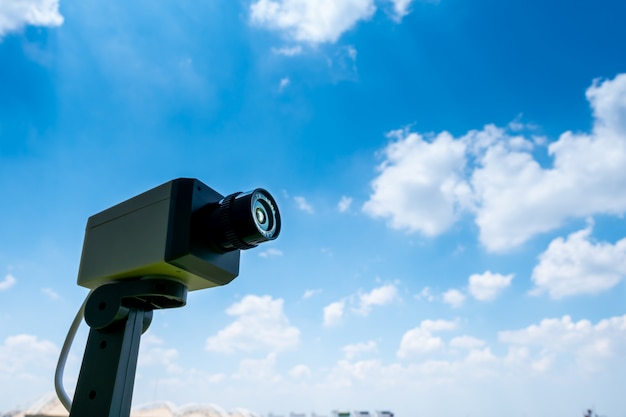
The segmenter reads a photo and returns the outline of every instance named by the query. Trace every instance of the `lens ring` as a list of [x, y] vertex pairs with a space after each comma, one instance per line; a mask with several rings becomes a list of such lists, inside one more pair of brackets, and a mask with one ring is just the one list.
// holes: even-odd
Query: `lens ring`
[[243, 240], [235, 230], [232, 218], [232, 211], [235, 199], [241, 195], [241, 191], [227, 196], [220, 202], [218, 213], [218, 216], [224, 235], [226, 243], [230, 246], [239, 249], [248, 249], [256, 247]]

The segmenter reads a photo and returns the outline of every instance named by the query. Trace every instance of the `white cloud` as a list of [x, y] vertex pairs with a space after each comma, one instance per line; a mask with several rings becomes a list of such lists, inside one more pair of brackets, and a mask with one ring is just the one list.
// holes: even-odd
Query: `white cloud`
[[292, 378], [297, 379], [306, 379], [311, 377], [311, 370], [308, 366], [303, 364], [300, 364], [293, 367], [289, 370], [289, 374]]
[[445, 131], [427, 140], [417, 133], [398, 131], [390, 133], [397, 139], [384, 149], [384, 161], [379, 167], [379, 176], [372, 181], [373, 192], [363, 208], [370, 216], [387, 218], [392, 228], [434, 236], [448, 230], [463, 210], [473, 214], [479, 229], [479, 239], [489, 251], [505, 251], [521, 244], [537, 234], [556, 229], [568, 218], [579, 218], [597, 214], [621, 215], [626, 212], [626, 177], [623, 173], [626, 159], [626, 74], [620, 74], [611, 80], [595, 81], [586, 94], [593, 110], [594, 124], [590, 134], [566, 132], [548, 146], [547, 152], [552, 159], [551, 167], [543, 167], [532, 153], [538, 139], [517, 130], [513, 136], [509, 131], [490, 125], [455, 139]]
[[5, 339], [4, 343], [0, 345], [0, 376], [25, 380], [42, 377], [40, 372], [43, 368], [49, 370], [54, 368], [59, 350], [55, 344], [47, 340], [40, 340], [37, 336], [25, 334], [10, 336]]
[[557, 299], [580, 294], [593, 294], [608, 290], [618, 284], [626, 275], [626, 238], [622, 239], [614, 244], [603, 242], [593, 243], [590, 239], [592, 228], [590, 224], [587, 228], [571, 234], [566, 239], [560, 238], [554, 239], [545, 251], [539, 257], [539, 263], [532, 272], [532, 279], [535, 284], [532, 294], [538, 295], [546, 291], [553, 298]]
[[409, 7], [413, 0], [390, 0], [393, 6], [394, 16], [394, 20], [399, 21], [405, 16], [410, 13]]
[[275, 54], [287, 56], [293, 56], [298, 55], [302, 53], [302, 47], [299, 45], [295, 45], [297, 46], [287, 47], [273, 48], [272, 50]]
[[[626, 74], [619, 74], [612, 80], [607, 80], [595, 79], [590, 87], [586, 92], [586, 97], [590, 102], [596, 122], [594, 129], [595, 132], [611, 134], [617, 133], [622, 135], [626, 134], [626, 122], [624, 115], [626, 112]], [[607, 162], [614, 164], [619, 161], [612, 160]], [[621, 146], [619, 150], [623, 150], [623, 146]]]
[[[410, 7], [414, 0], [388, 0], [392, 3], [393, 13], [392, 17], [394, 21], [399, 22], [407, 15], [411, 13]], [[420, 0], [421, 2], [426, 3], [431, 3], [436, 4], [440, 2], [440, 0]]]
[[207, 350], [225, 353], [231, 353], [237, 351], [249, 352], [258, 350], [281, 351], [295, 347], [299, 342], [300, 331], [297, 327], [291, 326], [283, 311], [283, 299], [274, 299], [270, 296], [263, 296], [247, 295], [239, 302], [234, 304], [226, 310], [227, 315], [238, 317], [234, 322], [207, 339], [206, 346]]
[[346, 48], [346, 52], [348, 56], [352, 61], [356, 61], [358, 53], [358, 52], [354, 46], [350, 45], [349, 44]]
[[374, 0], [344, 0], [340, 1], [330, 0], [257, 0], [250, 6], [251, 18], [251, 23], [270, 29], [283, 31], [289, 39], [300, 42], [321, 43], [329, 42], [334, 43], [344, 32], [349, 30], [360, 21], [369, 19], [375, 12]]
[[142, 336], [140, 347], [140, 352], [138, 358], [138, 366], [140, 367], [157, 366], [163, 368], [170, 373], [182, 373], [183, 371], [181, 367], [176, 364], [179, 354], [176, 348], [163, 348], [164, 341], [151, 333], [147, 333]]
[[307, 289], [304, 293], [302, 297], [304, 299], [308, 299], [318, 294], [322, 293], [322, 290], [320, 289]]
[[328, 327], [335, 326], [341, 323], [343, 317], [345, 305], [345, 300], [339, 300], [341, 301], [334, 302], [324, 307], [323, 312], [323, 320], [324, 326]]
[[452, 338], [449, 343], [449, 346], [453, 348], [466, 349], [468, 350], [481, 348], [485, 346], [485, 341], [468, 335], [465, 335]]
[[286, 87], [290, 85], [291, 82], [289, 78], [287, 77], [285, 77], [281, 79], [279, 85], [279, 91], [282, 92]]
[[283, 252], [281, 250], [274, 248], [270, 248], [266, 250], [259, 253], [259, 256], [266, 258], [268, 257], [272, 257], [283, 256]]
[[337, 206], [338, 211], [343, 213], [349, 210], [353, 201], [352, 197], [342, 196]]
[[430, 287], [426, 286], [428, 287], [425, 287], [417, 294], [415, 296], [416, 299], [421, 300], [423, 299], [429, 302], [435, 301], [435, 297], [432, 293]]
[[396, 139], [384, 149], [385, 161], [378, 167], [379, 175], [372, 183], [373, 193], [363, 207], [364, 212], [373, 217], [388, 218], [389, 227], [415, 232], [420, 232], [428, 236], [438, 235], [451, 226], [457, 218], [462, 200], [470, 194], [470, 189], [463, 179], [463, 171], [465, 164], [465, 144], [452, 138], [448, 133], [443, 133], [427, 141], [420, 134], [403, 131], [393, 131], [387, 136]]
[[341, 323], [345, 315], [346, 305], [350, 304], [351, 312], [365, 317], [369, 315], [373, 307], [378, 306], [384, 306], [389, 304], [398, 299], [398, 290], [394, 284], [386, 284], [373, 289], [369, 292], [364, 293], [360, 291], [356, 294], [351, 295], [339, 301], [327, 305], [323, 310], [324, 321], [324, 326], [328, 327], [335, 326]]
[[[490, 348], [487, 347], [482, 349], [471, 349], [468, 354], [465, 360], [467, 364], [477, 364], [481, 365], [485, 364], [496, 363], [499, 359], [491, 352]], [[482, 370], [483, 375], [486, 370]]]
[[371, 340], [365, 343], [359, 343], [347, 345], [342, 347], [346, 360], [352, 360], [364, 353], [372, 352], [376, 352], [377, 348], [377, 343]]
[[27, 25], [50, 27], [60, 26], [63, 22], [63, 18], [59, 12], [59, 0], [3, 0], [0, 3], [0, 38], [9, 32], [18, 31]]
[[60, 295], [53, 290], [49, 288], [42, 288], [42, 293], [44, 294], [52, 300], [56, 300], [60, 299]]
[[452, 306], [453, 308], [457, 308], [461, 307], [467, 297], [460, 291], [456, 289], [450, 289], [443, 294], [443, 301], [448, 304]]
[[354, 310], [359, 314], [366, 316], [369, 314], [373, 306], [383, 306], [392, 303], [397, 297], [397, 288], [392, 284], [387, 284], [380, 287], [372, 289], [369, 293], [364, 293], [359, 295], [358, 307]]
[[408, 331], [403, 335], [397, 355], [400, 358], [406, 358], [412, 356], [434, 352], [442, 349], [445, 345], [442, 339], [433, 335], [434, 332], [453, 330], [457, 327], [457, 322], [453, 321], [439, 320], [423, 320], [419, 326]]
[[273, 383], [278, 382], [283, 378], [275, 372], [276, 357], [276, 353], [269, 353], [264, 359], [244, 359], [240, 361], [238, 371], [233, 375], [233, 379], [238, 380], [255, 381], [265, 383]]
[[626, 164], [626, 130], [623, 121], [626, 115], [626, 74], [620, 74], [615, 79], [602, 82], [596, 80], [586, 93], [594, 113], [594, 126], [591, 134], [575, 134], [567, 131], [555, 142], [548, 146], [548, 152], [553, 158], [552, 168], [544, 168], [528, 153], [496, 145], [486, 150], [482, 160], [483, 167], [474, 174], [473, 182], [482, 203], [476, 220], [481, 230], [481, 239], [488, 247], [496, 250], [509, 248], [523, 242], [535, 234], [555, 229], [568, 217], [583, 217], [597, 213], [622, 214], [626, 209], [626, 178], [623, 174], [623, 168]]
[[297, 205], [300, 210], [310, 214], [314, 214], [314, 209], [312, 205], [308, 203], [308, 202], [304, 197], [300, 196], [295, 196], [294, 199]]
[[506, 331], [498, 333], [498, 339], [502, 342], [513, 346], [525, 348], [527, 352], [534, 348], [536, 354], [531, 358], [533, 368], [537, 371], [546, 371], [562, 356], [566, 354], [573, 354], [579, 366], [583, 366], [588, 369], [594, 369], [598, 364], [599, 359], [606, 358], [626, 353], [626, 315], [602, 320], [594, 325], [588, 320], [573, 321], [571, 317], [566, 315], [559, 319], [544, 319], [537, 325], [532, 325], [520, 330]]
[[495, 299], [505, 289], [510, 285], [514, 274], [504, 275], [487, 271], [482, 274], [474, 274], [469, 277], [469, 292], [474, 298], [480, 301], [490, 301]]
[[420, 325], [420, 328], [428, 332], [447, 331], [456, 329], [458, 325], [458, 321], [452, 321], [437, 319], [439, 320], [423, 320]]
[[0, 291], [3, 291], [8, 289], [15, 285], [17, 281], [11, 274], [7, 274], [4, 279], [5, 280], [0, 281]]

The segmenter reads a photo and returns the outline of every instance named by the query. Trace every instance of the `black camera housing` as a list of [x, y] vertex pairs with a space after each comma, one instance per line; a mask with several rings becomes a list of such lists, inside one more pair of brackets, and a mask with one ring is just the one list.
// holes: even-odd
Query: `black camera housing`
[[[78, 277], [78, 284], [91, 289], [112, 281], [159, 276], [183, 282], [190, 291], [228, 284], [239, 274], [240, 249], [249, 249], [265, 241], [275, 239], [280, 231], [280, 215], [275, 201], [268, 192], [260, 188], [247, 193], [235, 193], [225, 197], [197, 179], [179, 178], [161, 185], [92, 216], [88, 219]], [[255, 219], [255, 206], [258, 215]]]

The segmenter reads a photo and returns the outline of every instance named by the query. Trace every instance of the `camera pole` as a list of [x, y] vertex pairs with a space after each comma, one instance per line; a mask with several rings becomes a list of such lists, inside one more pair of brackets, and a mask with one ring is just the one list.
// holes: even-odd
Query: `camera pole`
[[124, 280], [102, 285], [94, 290], [88, 298], [85, 308], [85, 319], [90, 329], [76, 389], [69, 417], [129, 417], [141, 334], [147, 330], [151, 322], [154, 309], [176, 308], [186, 304], [187, 288], [182, 282], [158, 277], [146, 277], [134, 280]]

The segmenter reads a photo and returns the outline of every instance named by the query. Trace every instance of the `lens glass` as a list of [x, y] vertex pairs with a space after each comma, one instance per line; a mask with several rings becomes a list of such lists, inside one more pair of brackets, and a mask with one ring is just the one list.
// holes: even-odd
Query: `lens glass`
[[263, 191], [261, 190], [256, 190], [252, 196], [252, 217], [256, 226], [256, 229], [260, 232], [264, 239], [274, 239], [279, 229], [277, 228], [279, 220], [277, 217], [278, 213], [272, 198]]
[[260, 207], [256, 207], [255, 212], [256, 220], [259, 225], [263, 228], [265, 228], [267, 224], [267, 215], [264, 209]]
[[268, 201], [264, 199], [262, 195], [258, 195], [254, 201], [253, 206], [254, 216], [256, 224], [260, 231], [265, 232], [270, 232], [274, 226], [274, 222], [273, 211]]

